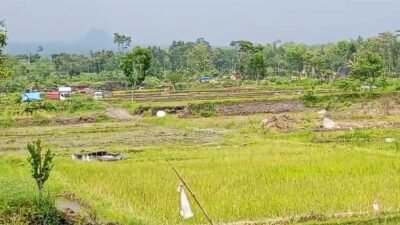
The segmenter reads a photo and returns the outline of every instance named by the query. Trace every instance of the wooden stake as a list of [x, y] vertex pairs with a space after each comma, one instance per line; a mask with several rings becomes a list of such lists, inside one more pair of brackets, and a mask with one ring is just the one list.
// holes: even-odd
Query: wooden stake
[[214, 224], [212, 220], [201, 204], [197, 198], [195, 194], [190, 187], [185, 181], [183, 178], [171, 163], [164, 157], [164, 158], [168, 164], [177, 176], [182, 183], [186, 188], [195, 201], [196, 203], [199, 207], [204, 215], [207, 219], [210, 225], [214, 225]]

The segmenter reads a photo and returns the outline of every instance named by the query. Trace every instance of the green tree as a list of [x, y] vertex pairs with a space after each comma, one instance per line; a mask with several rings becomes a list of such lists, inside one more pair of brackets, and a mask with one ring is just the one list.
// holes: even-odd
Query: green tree
[[132, 102], [133, 100], [133, 96], [136, 86], [141, 84], [144, 80], [147, 74], [147, 73], [151, 66], [152, 58], [151, 53], [148, 48], [135, 47], [131, 52], [124, 55], [121, 60], [121, 68], [127, 79], [132, 88]]
[[170, 65], [170, 69], [174, 71], [178, 71], [186, 70], [188, 66], [187, 59], [187, 53], [193, 48], [194, 44], [193, 42], [176, 41], [173, 41], [168, 51]]
[[364, 50], [360, 52], [357, 56], [357, 60], [354, 64], [352, 70], [352, 75], [356, 78], [360, 80], [362, 82], [366, 82], [369, 86], [370, 93], [372, 92], [372, 88], [377, 78], [382, 75], [384, 66], [383, 61], [380, 55], [379, 54], [368, 49], [364, 49]]
[[215, 69], [213, 63], [212, 58], [212, 54], [211, 49], [207, 46], [209, 45], [200, 42], [195, 44], [191, 50], [186, 54], [188, 67], [191, 72], [198, 73], [204, 73], [209, 72]]
[[9, 77], [11, 74], [11, 73], [8, 69], [4, 67], [4, 62], [3, 49], [7, 44], [7, 30], [6, 30], [4, 21], [0, 21], [0, 79]]
[[252, 42], [243, 40], [239, 40], [237, 41], [232, 41], [230, 44], [230, 46], [234, 48], [237, 54], [236, 53], [235, 66], [235, 72], [243, 73], [245, 69], [245, 65], [246, 65], [248, 59], [248, 55], [254, 52], [254, 45]]
[[98, 51], [94, 52], [92, 51], [90, 52], [92, 67], [90, 71], [91, 72], [100, 73], [106, 71], [110, 71], [114, 70], [118, 68], [118, 61], [115, 56], [113, 51], [100, 50], [102, 51]]
[[171, 71], [166, 74], [166, 78], [173, 86], [176, 91], [176, 84], [182, 81], [183, 77], [183, 73], [178, 71]]
[[51, 55], [52, 60], [54, 64], [56, 72], [60, 73], [58, 74], [69, 75], [70, 77], [74, 76], [79, 75], [83, 72], [87, 72], [94, 71], [90, 69], [93, 68], [91, 60], [87, 57], [88, 56], [75, 54], [62, 53], [60, 54], [55, 54]]
[[31, 82], [32, 82], [36, 85], [39, 83], [43, 83], [50, 80], [49, 79], [50, 75], [55, 71], [54, 66], [51, 60], [49, 59], [45, 59], [45, 58], [39, 60], [32, 64], [28, 65], [28, 76], [27, 76]]
[[385, 66], [389, 74], [393, 74], [397, 73], [399, 69], [400, 59], [400, 43], [398, 40], [398, 34], [390, 32], [380, 33], [379, 36], [374, 40], [377, 41], [379, 50], [384, 61]]
[[285, 55], [284, 55], [286, 63], [288, 66], [289, 71], [294, 72], [301, 73], [304, 69], [305, 64], [307, 59], [307, 46], [303, 44], [290, 43], [286, 43], [282, 45], [283, 49], [284, 49]]
[[234, 49], [226, 48], [215, 48], [213, 52], [213, 60], [214, 66], [220, 75], [235, 71], [234, 70], [235, 51]]
[[247, 66], [247, 72], [257, 81], [257, 85], [259, 83], [259, 79], [264, 77], [266, 69], [266, 60], [264, 54], [260, 51], [261, 52], [257, 52], [250, 55]]
[[42, 202], [43, 198], [43, 191], [45, 183], [48, 179], [54, 165], [53, 162], [54, 154], [48, 149], [43, 156], [42, 151], [43, 151], [42, 147], [41, 142], [42, 141], [38, 140], [27, 144], [27, 149], [30, 155], [28, 161], [31, 166], [31, 172], [32, 176], [36, 182], [39, 194], [39, 202]]
[[284, 71], [283, 67], [284, 69], [286, 66], [286, 62], [284, 59], [284, 50], [279, 39], [265, 46], [263, 51], [265, 56], [268, 60], [267, 63], [267, 67], [273, 68], [273, 70], [275, 74], [279, 75]]
[[118, 51], [121, 52], [125, 50], [126, 49], [131, 46], [132, 38], [132, 37], [127, 36], [123, 34], [118, 33], [114, 33], [114, 38], [113, 40], [116, 45], [117, 43], [118, 49]]
[[149, 74], [151, 74], [159, 77], [160, 78], [164, 76], [166, 72], [169, 68], [170, 64], [167, 50], [161, 48], [157, 46], [151, 46], [153, 47], [149, 47], [152, 57], [152, 65], [150, 69], [149, 70]]
[[346, 65], [351, 65], [354, 63], [355, 59], [355, 54], [357, 51], [361, 42], [360, 38], [359, 42], [355, 41], [340, 41], [336, 43], [325, 45], [323, 48], [323, 56], [325, 67], [331, 69], [329, 70], [337, 72], [339, 68]]

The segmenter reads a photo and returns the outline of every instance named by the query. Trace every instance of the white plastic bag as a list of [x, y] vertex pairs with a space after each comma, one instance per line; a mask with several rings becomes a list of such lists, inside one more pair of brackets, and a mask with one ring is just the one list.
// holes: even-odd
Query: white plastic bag
[[180, 212], [181, 216], [185, 219], [188, 219], [194, 216], [194, 215], [191, 208], [189, 201], [184, 189], [184, 185], [183, 184], [179, 184], [177, 192], [178, 191], [180, 195]]

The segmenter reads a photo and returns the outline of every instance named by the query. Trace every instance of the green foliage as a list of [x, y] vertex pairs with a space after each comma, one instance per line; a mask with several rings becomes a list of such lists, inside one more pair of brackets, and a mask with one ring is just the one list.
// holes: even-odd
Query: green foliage
[[[187, 82], [192, 78], [202, 75], [229, 75], [236, 72], [252, 80], [260, 80], [264, 75], [287, 76], [299, 76], [310, 77], [328, 82], [334, 80], [334, 73], [347, 74], [351, 69], [353, 64], [357, 62], [366, 50], [380, 56], [386, 73], [390, 78], [400, 74], [400, 44], [396, 33], [384, 33], [376, 37], [365, 40], [361, 39], [355, 40], [347, 40], [316, 46], [311, 46], [293, 42], [282, 43], [278, 40], [264, 45], [260, 45], [246, 40], [233, 41], [230, 48], [213, 47], [205, 40], [200, 38], [193, 42], [173, 41], [168, 50], [157, 46], [153, 46], [142, 50], [139, 54], [145, 57], [134, 57], [140, 60], [134, 62], [129, 58], [130, 53], [123, 55], [104, 50], [90, 53], [90, 55], [83, 55], [63, 53], [51, 55], [51, 61], [36, 54], [30, 56], [30, 66], [23, 62], [29, 57], [25, 54], [14, 57], [8, 55], [4, 62], [6, 67], [2, 66], [3, 76], [13, 74], [15, 78], [7, 79], [7, 85], [0, 84], [1, 90], [14, 90], [22, 86], [29, 86], [33, 83], [38, 83], [48, 87], [56, 84], [87, 80], [87, 76], [81, 76], [81, 74], [95, 73], [99, 76], [91, 76], [90, 81], [119, 80], [123, 78], [112, 74], [118, 74], [119, 65], [132, 86], [139, 85], [143, 80], [143, 74], [150, 74], [160, 79], [165, 79], [165, 75], [172, 71], [181, 71], [183, 75], [182, 79]], [[114, 37], [120, 53], [130, 45], [131, 38], [117, 32]], [[149, 63], [145, 63], [149, 58], [153, 59]], [[361, 73], [360, 77], [365, 77], [365, 73]], [[16, 58], [9, 61], [8, 58]], [[355, 69], [361, 69], [355, 65]], [[365, 78], [361, 79], [366, 82]]]
[[11, 71], [9, 69], [5, 68], [3, 64], [4, 64], [3, 53], [3, 49], [7, 44], [7, 33], [5, 28], [4, 21], [0, 21], [0, 79], [9, 77], [11, 75]]
[[203, 102], [201, 103], [189, 103], [188, 105], [188, 109], [191, 115], [194, 116], [209, 117], [216, 116], [217, 114], [216, 103], [212, 102]]
[[365, 49], [357, 55], [357, 60], [355, 64], [353, 65], [352, 72], [353, 77], [360, 80], [362, 82], [367, 82], [370, 88], [370, 91], [372, 91], [372, 87], [374, 84], [377, 78], [381, 76], [383, 72], [383, 62], [381, 57], [379, 54], [372, 51], [368, 49]]
[[313, 90], [309, 90], [307, 91], [306, 91], [304, 95], [303, 94], [302, 99], [306, 104], [311, 105], [315, 104], [317, 101], [318, 100], [315, 94], [315, 91]]
[[40, 205], [34, 204], [32, 202], [26, 201], [21, 202], [17, 201], [11, 202], [5, 207], [0, 206], [0, 224], [11, 224], [42, 225], [57, 225], [62, 224], [64, 220], [60, 212], [59, 213], [55, 207], [54, 199], [50, 198], [45, 198]]
[[121, 52], [131, 46], [132, 38], [123, 34], [118, 33], [114, 33], [114, 40], [113, 38], [114, 43], [118, 45], [118, 48], [120, 52]]
[[41, 110], [51, 112], [63, 112], [72, 113], [90, 111], [94, 111], [103, 110], [104, 106], [102, 102], [96, 101], [89, 97], [85, 96], [78, 96], [76, 95], [69, 99], [62, 101], [48, 100], [32, 102], [27, 103], [23, 103], [24, 108], [23, 111], [28, 113], [32, 113]]
[[355, 131], [349, 132], [339, 136], [336, 139], [344, 141], [371, 141], [372, 137], [372, 133], [371, 131], [361, 130], [357, 130]]
[[146, 83], [147, 86], [148, 84], [148, 88], [159, 88], [162, 84], [163, 82], [156, 77], [152, 76], [146, 76], [144, 83]]
[[122, 103], [122, 107], [126, 109], [130, 112], [134, 114], [139, 113], [137, 112], [141, 109], [141, 105], [139, 103], [130, 101], [128, 102], [124, 102]]
[[48, 179], [52, 170], [54, 165], [53, 162], [54, 155], [49, 148], [43, 155], [42, 150], [41, 139], [27, 144], [27, 149], [30, 155], [28, 161], [31, 166], [31, 173], [33, 178], [36, 182], [39, 193], [39, 201], [42, 202], [43, 198], [43, 191], [45, 183]]
[[313, 142], [320, 143], [327, 143], [331, 142], [338, 143], [361, 143], [372, 142], [373, 140], [373, 132], [369, 130], [356, 130], [354, 131], [349, 131], [337, 133], [319, 134], [315, 134], [313, 138], [312, 139]]
[[340, 79], [336, 81], [335, 80], [334, 86], [335, 86], [341, 90], [346, 91], [356, 91], [358, 90], [360, 86], [359, 82], [356, 81], [358, 80], [350, 79]]
[[304, 66], [307, 56], [307, 48], [304, 44], [288, 43], [287, 43], [283, 45], [283, 46], [285, 53], [285, 60], [287, 64], [290, 71], [297, 71], [299, 72], [303, 70]]
[[383, 89], [381, 90], [385, 90], [390, 84], [387, 78], [388, 77], [382, 76], [378, 78], [376, 82], [378, 88]]
[[177, 88], [176, 84], [182, 81], [183, 79], [183, 74], [184, 73], [176, 71], [178, 72], [168, 72], [166, 76], [166, 79], [173, 85], [176, 90]]
[[398, 32], [394, 33], [390, 32], [383, 32], [385, 33], [380, 33], [378, 37], [374, 40], [373, 41], [377, 44], [379, 53], [383, 59], [384, 64], [387, 72], [389, 73], [387, 74], [395, 74], [399, 72], [400, 67], [400, 44], [398, 40], [399, 34]]
[[13, 121], [12, 117], [8, 116], [0, 116], [0, 127], [1, 127], [5, 128], [10, 127], [14, 125], [14, 119]]
[[208, 73], [213, 70], [214, 70], [214, 66], [212, 60], [212, 53], [211, 49], [207, 44], [201, 43], [196, 43], [191, 50], [187, 53], [186, 58], [187, 56], [188, 69], [192, 72], [200, 74]]
[[125, 75], [129, 83], [134, 87], [141, 84], [144, 80], [148, 70], [150, 69], [152, 59], [150, 51], [146, 48], [136, 47], [131, 52], [124, 55], [121, 60], [121, 68]]
[[266, 69], [266, 60], [264, 54], [261, 52], [257, 52], [250, 55], [247, 66], [247, 72], [251, 75], [253, 79], [257, 80], [257, 82], [264, 77]]

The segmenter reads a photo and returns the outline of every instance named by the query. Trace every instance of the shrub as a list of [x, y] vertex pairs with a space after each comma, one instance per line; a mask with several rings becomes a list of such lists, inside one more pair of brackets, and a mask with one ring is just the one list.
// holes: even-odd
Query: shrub
[[191, 115], [194, 116], [210, 117], [215, 116], [217, 115], [216, 104], [213, 102], [205, 102], [203, 103], [189, 103], [188, 105], [188, 109]]
[[359, 83], [357, 81], [349, 79], [341, 79], [336, 82], [335, 83], [334, 85], [341, 90], [346, 91], [356, 91], [358, 89], [359, 85]]
[[312, 90], [307, 91], [302, 97], [302, 100], [307, 104], [311, 104], [311, 105], [316, 103], [317, 102], [317, 98], [314, 91]]
[[130, 101], [128, 102], [124, 102], [122, 103], [122, 107], [126, 109], [130, 112], [134, 114], [135, 114], [141, 109], [141, 105], [139, 103]]

